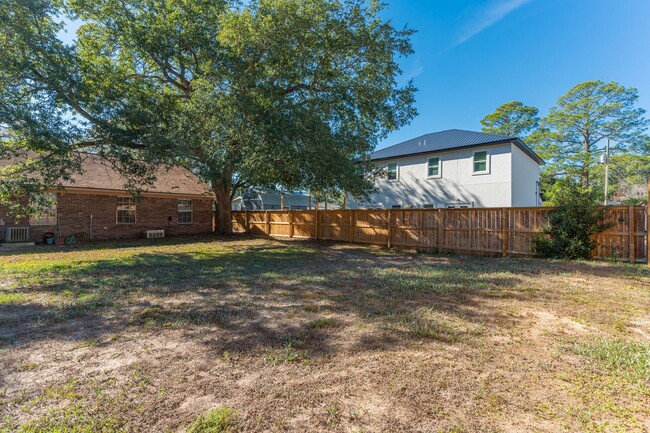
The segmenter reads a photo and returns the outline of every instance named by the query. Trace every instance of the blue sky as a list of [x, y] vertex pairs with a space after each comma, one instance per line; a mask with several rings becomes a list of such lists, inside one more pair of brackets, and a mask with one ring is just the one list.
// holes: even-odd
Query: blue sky
[[[412, 77], [418, 90], [416, 105], [420, 115], [410, 123], [380, 143], [379, 149], [427, 133], [453, 128], [481, 130], [480, 120], [504, 102], [516, 100], [538, 107], [543, 116], [557, 99], [578, 83], [589, 80], [616, 81], [627, 87], [637, 87], [640, 96], [639, 105], [650, 112], [650, 0], [385, 0], [389, 5], [383, 15], [399, 28], [406, 25], [418, 31], [413, 40], [415, 54], [402, 61], [404, 80]], [[64, 39], [70, 40], [77, 26], [72, 22]]]
[[420, 114], [411, 124], [392, 134], [380, 144], [380, 148], [430, 132], [452, 128], [481, 130], [480, 119], [503, 103], [514, 99], [538, 107], [544, 115], [558, 98], [576, 84], [589, 80], [616, 81], [627, 87], [637, 87], [640, 95], [639, 105], [650, 112], [650, 0], [389, 0], [389, 7], [383, 14], [398, 27], [406, 25], [419, 31], [413, 39], [415, 54], [402, 62], [406, 77], [412, 77], [419, 90], [416, 105]]

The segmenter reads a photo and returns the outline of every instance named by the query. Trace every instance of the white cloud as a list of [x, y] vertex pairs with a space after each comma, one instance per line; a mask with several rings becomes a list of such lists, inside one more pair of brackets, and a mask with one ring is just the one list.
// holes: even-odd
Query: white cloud
[[480, 10], [478, 14], [465, 25], [451, 47], [454, 47], [462, 44], [493, 25], [518, 8], [532, 0], [494, 0], [486, 7]]

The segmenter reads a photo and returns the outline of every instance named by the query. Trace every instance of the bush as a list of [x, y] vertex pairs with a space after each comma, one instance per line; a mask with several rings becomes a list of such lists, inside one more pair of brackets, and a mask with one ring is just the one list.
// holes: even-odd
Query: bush
[[593, 255], [593, 251], [596, 246], [594, 235], [607, 229], [610, 225], [605, 223], [604, 208], [594, 207], [595, 199], [592, 192], [583, 188], [573, 181], [563, 180], [562, 188], [558, 189], [554, 197], [554, 204], [558, 209], [549, 214], [547, 226], [537, 239], [535, 249], [538, 255], [549, 258], [557, 258], [573, 260], [578, 259], [590, 259]]

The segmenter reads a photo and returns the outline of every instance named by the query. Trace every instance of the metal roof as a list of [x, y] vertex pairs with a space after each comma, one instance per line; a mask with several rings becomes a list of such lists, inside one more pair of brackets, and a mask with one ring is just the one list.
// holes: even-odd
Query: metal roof
[[371, 156], [371, 160], [376, 160], [391, 159], [404, 156], [425, 153], [429, 153], [463, 148], [512, 142], [539, 164], [544, 164], [543, 160], [519, 138], [512, 136], [500, 135], [455, 129], [451, 129], [443, 131], [427, 134], [374, 152]]

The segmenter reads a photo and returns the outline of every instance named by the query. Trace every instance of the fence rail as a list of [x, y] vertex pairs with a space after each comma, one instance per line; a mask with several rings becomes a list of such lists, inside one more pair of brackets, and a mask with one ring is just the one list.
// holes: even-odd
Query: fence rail
[[[481, 255], [534, 256], [534, 242], [538, 233], [546, 226], [548, 215], [554, 208], [537, 207], [531, 208], [430, 209], [342, 210], [306, 210], [234, 211], [232, 222], [234, 232], [293, 238], [305, 238], [382, 245], [390, 247]], [[596, 257], [632, 262], [647, 262], [647, 231], [648, 219], [646, 208], [641, 206], [617, 206], [605, 208], [606, 218], [614, 224], [609, 229], [596, 236], [597, 246], [595, 252]]]

